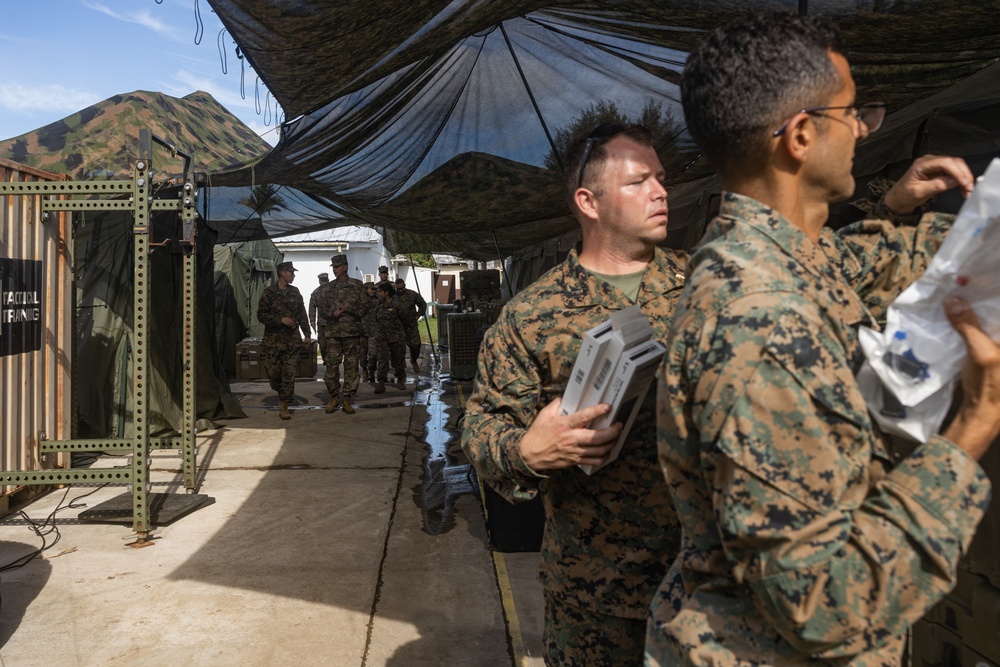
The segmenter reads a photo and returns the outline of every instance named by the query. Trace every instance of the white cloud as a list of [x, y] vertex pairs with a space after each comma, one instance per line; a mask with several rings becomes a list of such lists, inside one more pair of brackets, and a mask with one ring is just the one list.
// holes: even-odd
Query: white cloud
[[107, 15], [120, 21], [139, 24], [162, 35], [172, 38], [176, 36], [176, 32], [172, 27], [156, 18], [146, 9], [136, 11], [121, 13], [117, 12], [106, 6], [98, 3], [84, 2], [84, 6], [90, 9]]
[[98, 94], [87, 91], [71, 89], [59, 84], [37, 84], [25, 85], [17, 83], [9, 84], [0, 84], [0, 107], [16, 112], [25, 113], [35, 111], [57, 111], [74, 112], [100, 101], [104, 98]]

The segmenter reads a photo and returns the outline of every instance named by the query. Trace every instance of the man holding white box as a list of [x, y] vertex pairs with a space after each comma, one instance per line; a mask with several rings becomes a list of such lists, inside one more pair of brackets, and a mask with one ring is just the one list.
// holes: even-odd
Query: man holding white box
[[563, 262], [512, 299], [487, 334], [481, 349], [475, 391], [467, 403], [463, 446], [483, 480], [512, 502], [530, 500], [541, 491], [546, 513], [540, 576], [545, 592], [546, 664], [641, 665], [648, 602], [676, 553], [680, 535], [668, 490], [657, 467], [654, 392], [649, 392], [615, 461], [588, 477], [579, 466], [600, 466], [608, 460], [623, 425], [589, 429], [611, 409], [604, 403], [561, 416], [560, 403], [585, 332], [635, 303], [651, 324], [653, 340], [665, 341], [674, 305], [683, 287], [687, 254], [655, 247], [667, 234], [667, 193], [661, 181], [665, 174], [646, 130], [636, 126], [604, 125], [578, 140], [568, 151], [565, 178], [570, 205], [582, 228], [582, 242]]

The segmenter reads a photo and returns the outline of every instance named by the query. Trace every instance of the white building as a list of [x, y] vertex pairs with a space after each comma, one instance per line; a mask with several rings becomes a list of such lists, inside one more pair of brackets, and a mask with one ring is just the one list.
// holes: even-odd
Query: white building
[[311, 232], [274, 239], [275, 245], [282, 254], [284, 261], [292, 261], [297, 271], [295, 283], [308, 305], [308, 297], [319, 285], [318, 275], [326, 272], [332, 280], [331, 257], [337, 254], [348, 255], [349, 276], [365, 282], [378, 280], [377, 269], [381, 265], [391, 266], [391, 259], [384, 246], [382, 236], [371, 227], [349, 226]]
[[370, 227], [347, 226], [283, 237], [274, 240], [275, 246], [283, 255], [283, 261], [292, 261], [297, 271], [295, 285], [302, 294], [307, 306], [310, 294], [319, 286], [318, 274], [327, 273], [332, 280], [333, 276], [330, 262], [333, 255], [340, 254], [348, 255], [349, 276], [365, 282], [374, 282], [378, 280], [377, 267], [384, 265], [390, 268], [390, 279], [403, 278], [407, 288], [418, 291], [428, 304], [434, 301], [434, 287], [437, 270], [425, 267], [411, 267], [408, 259], [403, 256], [391, 257], [384, 246], [382, 235]]

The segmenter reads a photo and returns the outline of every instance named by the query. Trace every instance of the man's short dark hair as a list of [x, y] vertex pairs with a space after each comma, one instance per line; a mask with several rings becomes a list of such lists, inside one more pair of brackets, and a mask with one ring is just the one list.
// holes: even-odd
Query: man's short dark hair
[[755, 171], [763, 167], [774, 132], [784, 120], [804, 108], [821, 105], [839, 89], [840, 80], [828, 54], [831, 50], [846, 56], [837, 28], [827, 20], [788, 13], [765, 13], [747, 15], [710, 32], [689, 55], [681, 80], [681, 96], [688, 131], [715, 169], [724, 177], [735, 172]]
[[[640, 125], [623, 123], [621, 131], [594, 142], [591, 149], [583, 172], [582, 185], [596, 194], [602, 194], [598, 177], [602, 170], [607, 159], [607, 151], [605, 147], [609, 140], [615, 137], [624, 136], [644, 146], [652, 146], [652, 137], [648, 129]], [[588, 128], [585, 132], [581, 132], [569, 145], [566, 153], [563, 178], [565, 191], [571, 210], [575, 211], [574, 194], [580, 185], [580, 165], [584, 158], [589, 136], [596, 128]]]
[[378, 285], [378, 289], [383, 292], [387, 293], [391, 295], [395, 294], [395, 289], [391, 283], [387, 282], [384, 282]]
[[398, 285], [405, 285], [405, 280], [402, 278], [398, 278], [393, 282]]

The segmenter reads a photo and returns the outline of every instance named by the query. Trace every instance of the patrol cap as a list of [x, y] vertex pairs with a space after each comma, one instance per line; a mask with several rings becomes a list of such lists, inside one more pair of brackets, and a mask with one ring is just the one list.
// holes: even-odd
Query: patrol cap
[[335, 268], [344, 265], [348, 265], [348, 260], [346, 254], [340, 254], [334, 255], [331, 259], [331, 266]]
[[376, 286], [374, 282], [368, 281], [370, 282], [365, 282], [364, 285], [365, 287], [370, 289], [374, 289]]
[[277, 265], [276, 270], [280, 272], [281, 271], [288, 271], [295, 272], [298, 270], [293, 267], [293, 262], [282, 262]]
[[320, 281], [325, 281], [329, 280], [329, 274], [325, 272], [321, 273], [317, 276]]
[[388, 273], [389, 271], [388, 267], [383, 265], [384, 266], [379, 266], [378, 271], [378, 273]]

